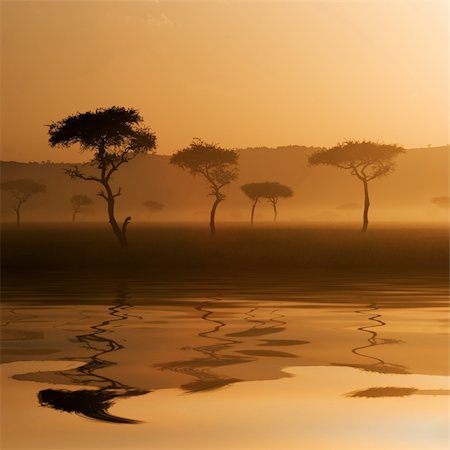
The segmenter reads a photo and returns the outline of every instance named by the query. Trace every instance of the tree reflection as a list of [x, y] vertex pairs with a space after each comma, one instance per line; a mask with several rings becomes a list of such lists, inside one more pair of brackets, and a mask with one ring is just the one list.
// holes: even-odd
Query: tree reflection
[[214, 313], [209, 307], [221, 299], [211, 299], [194, 308], [201, 313], [201, 319], [213, 325], [211, 329], [197, 334], [199, 337], [213, 341], [213, 344], [198, 346], [192, 349], [201, 354], [201, 357], [187, 360], [173, 361], [157, 365], [158, 368], [184, 374], [194, 378], [194, 381], [181, 385], [181, 388], [189, 392], [196, 392], [216, 389], [242, 380], [218, 374], [211, 371], [211, 369], [224, 366], [248, 362], [252, 360], [251, 358], [225, 352], [240, 341], [218, 335], [220, 330], [227, 325], [223, 322], [211, 317]]
[[[191, 348], [201, 356], [183, 360], [172, 361], [154, 366], [157, 368], [183, 374], [195, 379], [180, 386], [189, 393], [216, 389], [244, 380], [217, 373], [214, 369], [222, 367], [258, 361], [263, 357], [295, 357], [295, 354], [267, 349], [240, 349], [241, 346], [249, 343], [248, 338], [254, 338], [284, 331], [287, 323], [281, 318], [285, 317], [276, 310], [270, 311], [270, 318], [261, 320], [256, 318], [256, 312], [261, 308], [257, 306], [244, 313], [244, 322], [252, 325], [241, 331], [224, 334], [223, 330], [228, 324], [214, 316], [213, 308], [221, 299], [211, 299], [194, 308], [200, 313], [200, 318], [208, 323], [209, 329], [196, 334], [199, 338], [207, 339], [210, 343]], [[266, 347], [303, 344], [307, 341], [285, 340], [273, 340], [267, 339], [255, 345]]]
[[50, 389], [41, 390], [38, 394], [39, 403], [43, 406], [50, 407], [62, 411], [78, 414], [88, 418], [117, 423], [139, 423], [135, 420], [112, 415], [107, 411], [117, 399], [146, 394], [150, 391], [130, 387], [113, 379], [98, 373], [99, 369], [104, 369], [117, 364], [104, 359], [105, 355], [119, 351], [125, 347], [106, 335], [110, 332], [106, 328], [115, 322], [124, 321], [129, 318], [128, 309], [133, 308], [129, 301], [129, 292], [124, 286], [120, 286], [115, 304], [107, 309], [108, 313], [112, 318], [90, 327], [91, 332], [74, 337], [85, 348], [95, 353], [87, 357], [70, 358], [77, 361], [84, 361], [84, 365], [69, 371], [58, 372], [71, 383], [80, 384], [94, 388], [71, 391], [72, 390]]
[[[369, 335], [367, 340], [368, 344], [363, 346], [352, 348], [351, 352], [356, 355], [370, 360], [373, 363], [367, 364], [344, 364], [347, 366], [358, 368], [368, 371], [382, 373], [405, 374], [409, 373], [406, 367], [398, 364], [388, 363], [380, 358], [367, 354], [365, 350], [378, 346], [390, 344], [398, 344], [402, 341], [393, 339], [385, 339], [378, 337], [377, 328], [385, 326], [386, 324], [381, 318], [381, 314], [372, 314], [368, 319], [372, 324], [356, 328], [360, 331]], [[376, 303], [371, 303], [364, 309], [354, 311], [359, 314], [369, 314], [380, 309]], [[335, 364], [338, 365], [345, 365], [343, 364]]]

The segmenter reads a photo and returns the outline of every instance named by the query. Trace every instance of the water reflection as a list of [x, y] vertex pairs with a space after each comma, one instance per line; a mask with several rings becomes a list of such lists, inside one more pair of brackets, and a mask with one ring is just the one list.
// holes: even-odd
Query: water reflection
[[185, 360], [178, 360], [155, 365], [158, 369], [171, 371], [184, 374], [194, 378], [194, 381], [180, 385], [186, 392], [196, 392], [216, 389], [243, 380], [215, 373], [211, 369], [223, 366], [238, 364], [251, 361], [251, 358], [241, 356], [227, 352], [235, 345], [241, 341], [220, 336], [220, 330], [227, 325], [225, 322], [212, 317], [214, 313], [209, 307], [221, 300], [216, 298], [205, 302], [195, 308], [200, 314], [201, 319], [210, 324], [211, 328], [207, 331], [199, 332], [197, 335], [202, 338], [213, 341], [213, 344], [193, 347], [193, 350], [199, 353], [203, 357], [198, 357]]
[[[284, 315], [279, 313], [279, 309], [269, 310], [269, 318], [257, 318], [257, 312], [266, 309], [257, 305], [253, 306], [242, 314], [234, 312], [234, 318], [242, 316], [244, 323], [251, 325], [243, 330], [225, 333], [226, 328], [231, 326], [232, 320], [227, 324], [224, 318], [218, 318], [219, 314], [212, 309], [220, 305], [221, 299], [217, 298], [212, 298], [195, 307], [200, 314], [200, 318], [208, 324], [208, 330], [197, 333], [198, 337], [208, 340], [210, 344], [183, 348], [187, 350], [193, 350], [201, 355], [185, 359], [171, 361], [153, 365], [157, 368], [190, 376], [194, 380], [183, 384], [179, 387], [190, 393], [217, 389], [244, 380], [240, 378], [218, 373], [216, 369], [234, 365], [256, 363], [263, 357], [292, 358], [298, 357], [295, 353], [263, 348], [247, 348], [254, 345], [260, 347], [292, 346], [309, 343], [307, 341], [292, 339], [267, 339], [254, 342], [253, 338], [281, 332], [286, 330], [287, 321], [283, 320]], [[246, 373], [245, 368], [240, 373]], [[279, 368], [285, 367], [280, 364]], [[285, 376], [280, 373], [279, 377]]]
[[[243, 381], [273, 380], [290, 377], [288, 367], [311, 366], [345, 366], [379, 374], [444, 373], [443, 357], [425, 365], [416, 349], [431, 348], [440, 355], [449, 348], [442, 334], [442, 311], [436, 310], [433, 317], [427, 316], [428, 330], [414, 322], [414, 334], [404, 334], [405, 326], [423, 315], [415, 309], [406, 308], [404, 301], [398, 309], [389, 303], [389, 299], [368, 302], [367, 306], [356, 308], [359, 297], [344, 305], [332, 303], [323, 295], [315, 302], [309, 298], [305, 301], [277, 300], [251, 300], [244, 298], [210, 297], [205, 300], [193, 298], [188, 301], [173, 299], [165, 302], [147, 297], [147, 303], [135, 305], [138, 294], [133, 290], [133, 303], [127, 286], [120, 285], [114, 304], [106, 306], [95, 304], [87, 306], [39, 306], [8, 309], [8, 313], [16, 318], [5, 324], [7, 361], [36, 360], [43, 350], [57, 354], [55, 358], [82, 363], [74, 369], [50, 372], [14, 373], [14, 380], [33, 381], [65, 385], [82, 385], [78, 390], [64, 387], [41, 390], [38, 394], [39, 403], [43, 406], [98, 420], [119, 423], [137, 423], [132, 419], [125, 418], [138, 413], [132, 410], [112, 415], [109, 411], [112, 405], [119, 400], [169, 388], [180, 388], [186, 393], [210, 392]], [[347, 396], [360, 397], [426, 395], [420, 390], [407, 384], [398, 391], [396, 385], [376, 387], [376, 383], [363, 386], [351, 386], [340, 394], [359, 388]], [[390, 331], [396, 339], [385, 339], [387, 322]], [[405, 335], [409, 341], [400, 347], [387, 345], [400, 343]], [[119, 402], [117, 409], [130, 402]], [[84, 310], [82, 319], [77, 315]]]
[[112, 415], [107, 411], [117, 399], [146, 394], [147, 390], [133, 388], [104, 375], [99, 375], [98, 371], [117, 364], [103, 359], [106, 355], [124, 349], [123, 345], [106, 336], [108, 332], [107, 327], [116, 322], [127, 320], [129, 315], [126, 311], [133, 306], [129, 302], [129, 294], [127, 289], [121, 285], [116, 300], [116, 304], [108, 308], [108, 314], [112, 318], [91, 326], [92, 332], [75, 336], [76, 341], [82, 344], [84, 348], [95, 352], [87, 357], [69, 358], [78, 361], [82, 361], [86, 363], [70, 371], [58, 372], [72, 384], [80, 384], [87, 386], [97, 387], [97, 389], [67, 390], [49, 389], [41, 390], [38, 394], [39, 403], [43, 406], [50, 407], [58, 410], [81, 415], [88, 418], [117, 423], [139, 423], [135, 420]]
[[404, 387], [392, 387], [374, 387], [349, 393], [347, 396], [350, 397], [376, 398], [385, 397], [402, 397], [414, 395], [430, 395], [434, 396], [439, 395], [449, 395], [450, 391], [445, 389], [423, 389]]
[[382, 314], [371, 314], [375, 311], [379, 311], [380, 309], [376, 303], [371, 303], [364, 309], [355, 310], [356, 313], [366, 315], [369, 313], [367, 320], [371, 321], [371, 324], [359, 327], [356, 329], [362, 332], [368, 334], [367, 344], [362, 346], [352, 348], [351, 352], [355, 355], [362, 357], [371, 361], [371, 363], [365, 364], [334, 364], [337, 365], [342, 365], [362, 369], [368, 371], [380, 373], [405, 374], [409, 373], [406, 367], [398, 364], [388, 363], [382, 359], [374, 356], [367, 353], [366, 350], [383, 345], [394, 344], [399, 344], [403, 342], [401, 340], [381, 338], [377, 336], [380, 334], [375, 330], [380, 327], [383, 327], [387, 324], [381, 318]]

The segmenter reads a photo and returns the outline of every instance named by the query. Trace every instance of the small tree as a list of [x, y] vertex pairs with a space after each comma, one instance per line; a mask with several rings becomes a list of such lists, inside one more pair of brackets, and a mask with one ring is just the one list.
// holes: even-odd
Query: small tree
[[274, 213], [274, 223], [277, 218], [277, 206], [279, 198], [290, 198], [293, 194], [292, 189], [277, 182], [261, 182], [259, 183], [251, 183], [241, 186], [242, 191], [252, 200], [251, 223], [253, 226], [254, 218], [254, 213], [256, 205], [261, 198], [268, 200], [272, 205]]
[[254, 221], [254, 213], [256, 206], [259, 201], [261, 197], [261, 191], [260, 187], [261, 183], [249, 183], [241, 186], [241, 189], [248, 198], [252, 201], [251, 218], [251, 225], [253, 225]]
[[121, 193], [121, 187], [114, 193], [110, 183], [112, 175], [118, 170], [121, 165], [128, 162], [137, 154], [153, 151], [156, 146], [156, 136], [148, 129], [141, 125], [143, 119], [136, 109], [113, 106], [113, 107], [75, 114], [53, 123], [49, 126], [49, 142], [52, 147], [60, 146], [68, 147], [74, 144], [80, 144], [81, 150], [93, 152], [93, 157], [89, 164], [98, 169], [98, 175], [94, 176], [83, 172], [78, 166], [65, 172], [71, 177], [99, 183], [102, 188], [98, 195], [104, 199], [107, 203], [109, 222], [122, 247], [127, 246], [126, 228], [132, 217], [127, 217], [120, 228], [115, 217], [115, 200]]
[[16, 205], [13, 208], [16, 214], [16, 221], [17, 225], [20, 225], [21, 217], [21, 206], [33, 195], [46, 192], [46, 187], [45, 185], [30, 179], [18, 179], [16, 180], [7, 181], [1, 183], [1, 189], [11, 194], [17, 201]]
[[436, 197], [431, 199], [431, 203], [439, 208], [444, 209], [449, 209], [449, 197], [447, 196], [443, 196], [441, 197]]
[[328, 149], [316, 151], [309, 158], [310, 165], [328, 165], [343, 169], [348, 170], [362, 182], [364, 187], [364, 201], [363, 222], [362, 231], [365, 232], [368, 227], [368, 215], [370, 203], [369, 196], [368, 183], [372, 180], [385, 176], [392, 172], [395, 168], [394, 158], [405, 151], [400, 146], [383, 144], [369, 141], [346, 141], [336, 146]]
[[78, 213], [83, 211], [86, 207], [92, 205], [93, 201], [89, 196], [82, 194], [78, 194], [71, 197], [72, 213], [72, 222], [75, 222], [76, 216]]
[[215, 197], [210, 214], [210, 227], [211, 235], [215, 236], [215, 215], [217, 207], [226, 198], [222, 190], [227, 185], [237, 178], [238, 170], [237, 166], [238, 162], [238, 152], [224, 149], [215, 144], [208, 143], [198, 138], [193, 140], [190, 146], [175, 153], [171, 158], [170, 163], [190, 172], [194, 176], [201, 175], [207, 182], [211, 190], [209, 194]]
[[150, 200], [145, 202], [142, 205], [146, 207], [148, 211], [153, 212], [158, 212], [163, 210], [165, 205], [159, 202]]

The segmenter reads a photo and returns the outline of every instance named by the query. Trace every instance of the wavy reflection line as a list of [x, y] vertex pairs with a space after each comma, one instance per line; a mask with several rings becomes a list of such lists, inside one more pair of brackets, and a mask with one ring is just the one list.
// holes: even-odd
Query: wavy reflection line
[[[360, 352], [363, 350], [382, 345], [395, 343], [399, 343], [402, 341], [389, 339], [380, 339], [377, 332], [373, 329], [385, 326], [387, 324], [381, 318], [381, 314], [375, 314], [368, 317], [368, 320], [376, 323], [356, 328], [362, 332], [370, 334], [368, 340], [367, 338], [368, 345], [352, 348], [351, 351], [355, 355], [375, 361], [373, 364], [365, 365], [359, 364], [351, 364], [350, 366], [366, 370], [387, 373], [408, 373], [405, 367], [401, 365], [390, 363], [386, 363], [383, 359]], [[365, 309], [355, 310], [356, 313], [360, 314], [371, 313], [371, 312], [380, 310], [376, 303], [370, 303]]]
[[89, 389], [75, 390], [77, 391], [49, 389], [43, 390], [38, 393], [39, 404], [55, 409], [80, 415], [89, 418], [109, 422], [128, 424], [140, 422], [135, 420], [112, 415], [108, 411], [116, 399], [145, 394], [150, 391], [130, 387], [109, 377], [95, 373], [100, 369], [116, 365], [116, 363], [104, 360], [103, 357], [107, 354], [121, 350], [124, 346], [103, 334], [112, 333], [105, 328], [113, 323], [127, 320], [131, 316], [124, 311], [132, 307], [128, 300], [127, 291], [120, 287], [117, 299], [119, 304], [108, 307], [108, 315], [114, 319], [105, 320], [90, 327], [93, 332], [75, 336], [76, 340], [89, 350], [97, 352], [87, 357], [69, 358], [67, 360], [86, 361], [82, 366], [70, 371], [54, 372], [76, 383], [87, 385], [93, 385], [100, 388], [95, 390]]
[[193, 308], [200, 313], [200, 318], [206, 322], [213, 324], [211, 329], [197, 333], [200, 338], [218, 341], [212, 345], [203, 345], [191, 348], [203, 357], [171, 362], [156, 365], [157, 369], [168, 370], [190, 376], [195, 380], [181, 385], [181, 388], [190, 393], [217, 389], [242, 380], [218, 374], [212, 371], [212, 369], [219, 367], [247, 362], [254, 359], [233, 354], [226, 354], [223, 352], [240, 341], [215, 335], [227, 324], [216, 318], [212, 318], [214, 311], [207, 308], [222, 300], [218, 298], [212, 298]]
[[[282, 321], [278, 321], [273, 318], [266, 320], [260, 320], [256, 319], [256, 315], [252, 314], [261, 308], [258, 306], [252, 308], [247, 312], [244, 313], [244, 321], [257, 324], [248, 329], [244, 331], [240, 331], [226, 334], [230, 337], [255, 337], [282, 332], [285, 328], [286, 322]], [[269, 322], [280, 323], [281, 326], [267, 326]]]

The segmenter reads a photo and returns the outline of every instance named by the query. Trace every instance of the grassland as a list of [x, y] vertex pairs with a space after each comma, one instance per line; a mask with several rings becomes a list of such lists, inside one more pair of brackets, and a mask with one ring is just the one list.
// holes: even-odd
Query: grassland
[[25, 225], [18, 227], [9, 224], [2, 227], [2, 267], [3, 277], [54, 272], [128, 274], [155, 276], [195, 273], [213, 274], [276, 273], [304, 274], [309, 271], [315, 272], [372, 273], [398, 274], [419, 273], [448, 274], [449, 256], [449, 243], [448, 230], [444, 228], [374, 227], [364, 234], [360, 233], [357, 228], [310, 228], [297, 226], [258, 227], [221, 225], [215, 238], [210, 237], [207, 226], [170, 225], [147, 225], [131, 224], [129, 231], [129, 247], [124, 251], [120, 249], [108, 225], [58, 224]]

